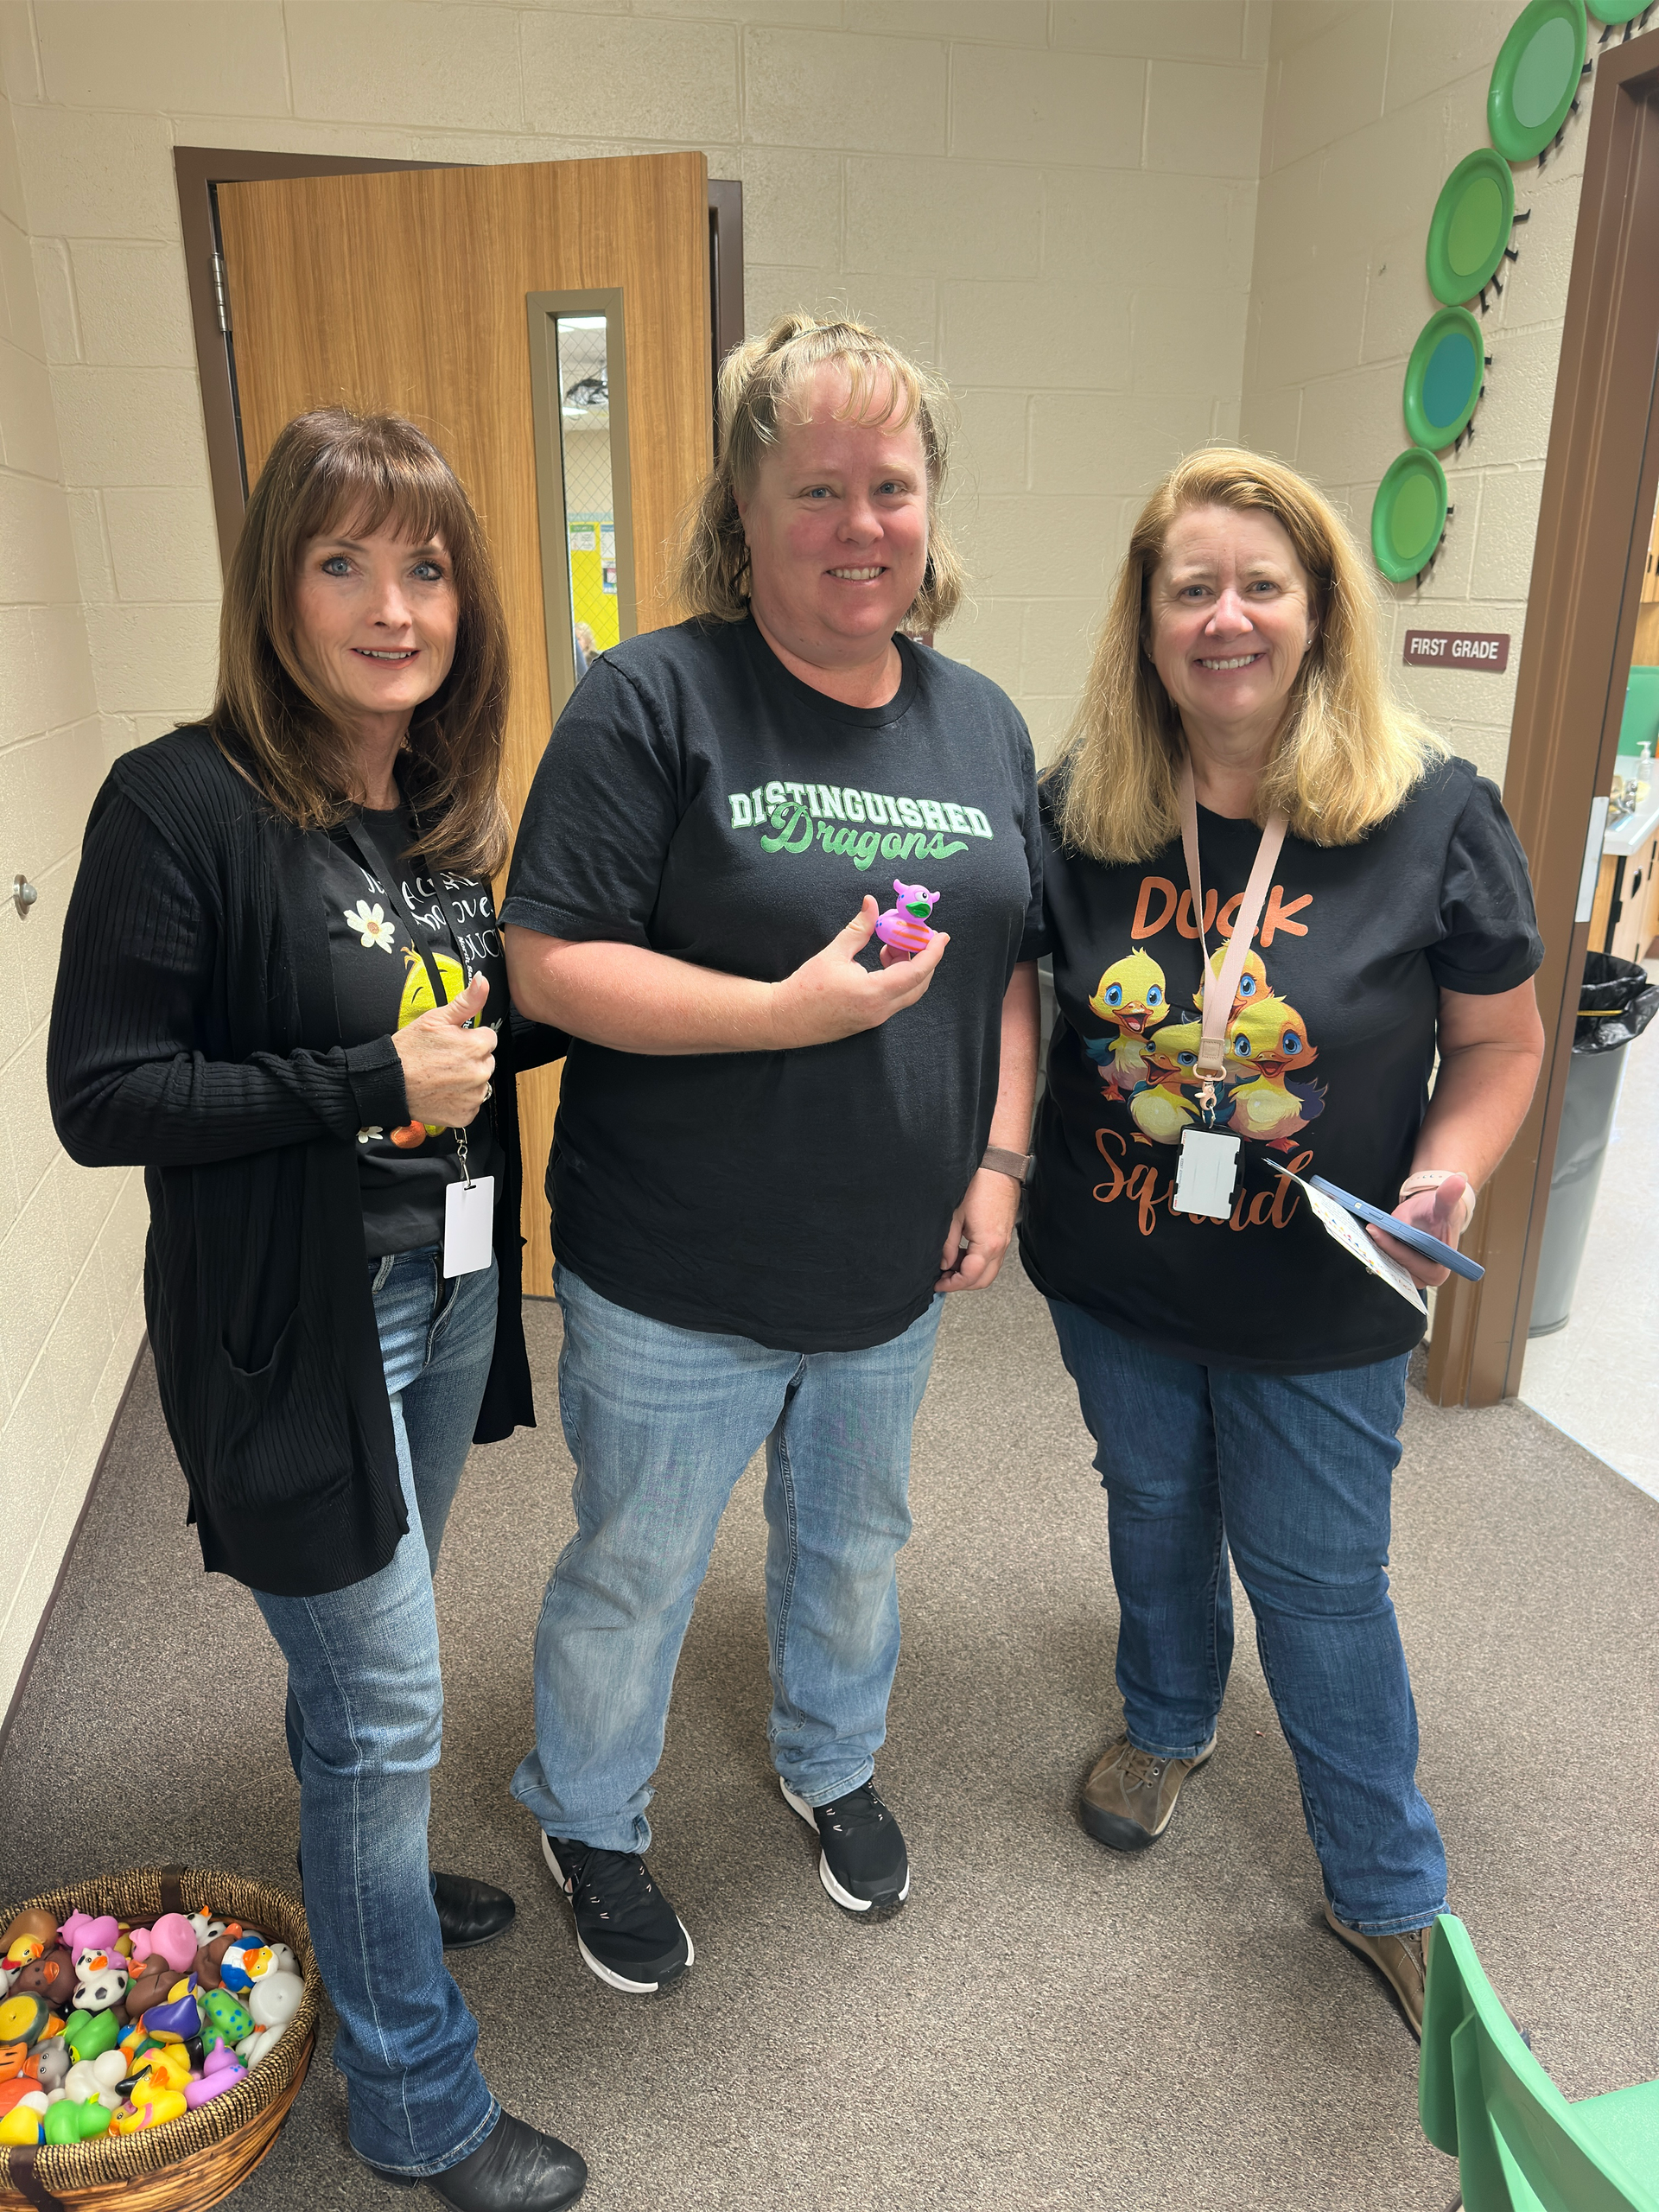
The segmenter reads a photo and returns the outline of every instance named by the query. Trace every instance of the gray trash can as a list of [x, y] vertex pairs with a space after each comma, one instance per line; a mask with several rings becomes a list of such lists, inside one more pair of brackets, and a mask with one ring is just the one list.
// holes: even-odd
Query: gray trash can
[[1552, 1334], [1567, 1324], [1626, 1063], [1627, 1047], [1659, 1011], [1659, 984], [1650, 985], [1639, 964], [1592, 951], [1586, 958], [1528, 1337]]

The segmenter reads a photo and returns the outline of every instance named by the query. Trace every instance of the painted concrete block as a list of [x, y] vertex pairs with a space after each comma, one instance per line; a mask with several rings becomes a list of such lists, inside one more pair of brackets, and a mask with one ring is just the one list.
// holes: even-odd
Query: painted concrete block
[[1043, 274], [1061, 283], [1103, 290], [1171, 280], [1169, 239], [1181, 241], [1181, 280], [1197, 289], [1249, 286], [1256, 217], [1255, 182], [1122, 171], [1102, 172], [1072, 168], [1046, 171], [1046, 211]]
[[6, 467], [56, 482], [59, 471], [58, 443], [53, 412], [48, 369], [41, 359], [15, 345], [0, 341], [0, 457]]
[[1036, 394], [1031, 402], [1032, 490], [1039, 493], [1067, 492], [1141, 497], [1185, 454], [1205, 442], [1212, 429], [1211, 410], [1205, 396], [1058, 392]]
[[760, 263], [838, 267], [842, 251], [842, 161], [833, 153], [750, 146], [734, 149], [724, 158], [726, 174], [738, 174], [744, 186], [744, 238], [746, 259]]
[[33, 477], [0, 472], [0, 603], [73, 601], [77, 595], [76, 569], [63, 492], [60, 486]]
[[207, 458], [197, 378], [193, 369], [86, 366], [61, 367], [52, 372], [66, 482], [74, 486], [187, 486], [207, 482]]
[[194, 114], [206, 111], [274, 115], [288, 112], [283, 10], [278, 0], [238, 0], [233, 11], [211, 0], [37, 0], [35, 13], [48, 100], [82, 108]]
[[75, 240], [68, 247], [77, 303], [82, 359], [92, 365], [195, 368], [195, 353], [183, 256], [179, 245], [132, 241]]
[[569, 130], [679, 143], [735, 142], [740, 136], [736, 31], [730, 24], [663, 20], [582, 17], [578, 30], [568, 15], [530, 11], [523, 16], [525, 122], [543, 131]]
[[1015, 368], [1027, 388], [1126, 389], [1130, 380], [1129, 302], [1090, 286], [1055, 282], [999, 283], [956, 280], [942, 285], [943, 368], [954, 382], [991, 385], [1004, 382]]
[[1236, 388], [1239, 378], [1232, 365], [1243, 363], [1249, 295], [1244, 291], [1211, 290], [1200, 296], [1186, 289], [1137, 289], [1131, 300], [1133, 385], [1138, 393], [1166, 397], [1182, 393], [1210, 399], [1219, 386]]
[[1027, 421], [1029, 402], [1024, 391], [970, 388], [954, 391], [961, 427], [952, 447], [951, 479], [977, 493], [1020, 493], [1027, 488]]
[[289, 62], [295, 116], [390, 124], [409, 128], [423, 124], [481, 130], [512, 130], [524, 124], [518, 14], [505, 8], [440, 4], [438, 0], [355, 0], [343, 8], [334, 0], [289, 0], [286, 8]]
[[1474, 596], [1490, 601], [1524, 602], [1529, 593], [1543, 480], [1541, 467], [1529, 467], [1513, 471], [1486, 469], [1482, 477], [1479, 541], [1474, 554], [1470, 589]]
[[846, 29], [1007, 45], [1046, 46], [1048, 42], [1048, 0], [847, 0]]
[[217, 669], [218, 613], [217, 604], [190, 602], [142, 606], [121, 602], [86, 611], [100, 709], [108, 714], [164, 710], [181, 696], [199, 701], [198, 714], [211, 702]]
[[210, 493], [205, 487], [146, 488], [113, 486], [102, 495], [117, 597], [145, 602], [162, 594], [181, 601], [214, 601], [220, 595], [221, 573], [215, 521]]
[[1243, 55], [1245, 14], [1243, 0], [1055, 0], [1053, 43], [1058, 48], [1142, 58], [1233, 60]]
[[181, 235], [169, 125], [162, 116], [41, 107], [16, 109], [14, 115], [31, 236], [174, 238]]
[[1345, 10], [1309, 41], [1287, 53], [1275, 42], [1281, 71], [1270, 99], [1264, 140], [1265, 168], [1274, 168], [1347, 136], [1382, 114], [1392, 9], [1372, 4]]
[[1159, 59], [1151, 62], [1146, 130], [1146, 164], [1149, 169], [1233, 177], [1255, 175], [1262, 141], [1266, 73], [1262, 66], [1209, 64]]
[[932, 276], [1029, 276], [1039, 266], [1043, 244], [1044, 189], [1040, 173], [1002, 163], [854, 156], [847, 161], [845, 259], [849, 267], [891, 270]]
[[38, 283], [30, 242], [17, 224], [0, 217], [0, 293], [3, 297], [3, 337], [41, 360], [49, 359], [38, 296]]
[[762, 143], [918, 155], [946, 151], [946, 48], [938, 41], [753, 28], [744, 33], [745, 111], [743, 130], [746, 139]]
[[1141, 163], [1147, 64], [1111, 55], [963, 47], [953, 50], [951, 62], [952, 148], [959, 150], [998, 148], [1004, 158], [1016, 162], [1138, 168]]

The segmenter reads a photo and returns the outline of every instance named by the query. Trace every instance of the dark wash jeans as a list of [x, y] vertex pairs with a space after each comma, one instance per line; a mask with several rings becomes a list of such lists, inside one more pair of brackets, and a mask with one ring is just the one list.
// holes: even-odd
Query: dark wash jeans
[[1122, 1612], [1116, 1671], [1130, 1743], [1158, 1758], [1193, 1758], [1215, 1733], [1234, 1643], [1229, 1550], [1255, 1614], [1261, 1663], [1297, 1769], [1306, 1821], [1337, 1917], [1371, 1935], [1425, 1927], [1446, 1905], [1446, 1859], [1433, 1815], [1416, 1787], [1418, 1722], [1387, 1575], [1392, 1476], [1400, 1457], [1407, 1358], [1314, 1375], [1268, 1375], [1199, 1365], [1153, 1353], [1070, 1303], [1049, 1300], [1063, 1357], [1077, 1386], [1108, 1499], [1111, 1565]]
[[443, 1702], [431, 1571], [474, 1433], [494, 1345], [497, 1268], [445, 1281], [435, 1246], [372, 1262], [376, 1312], [410, 1527], [386, 1567], [365, 1580], [318, 1598], [253, 1595], [289, 1665], [289, 1743], [300, 1782], [306, 1910], [318, 1966], [339, 2018], [334, 2060], [348, 2083], [352, 2146], [370, 2163], [413, 2176], [443, 2171], [480, 2147], [500, 2113], [476, 2061], [477, 2025], [445, 1966], [428, 1863], [429, 1776], [440, 1754]]

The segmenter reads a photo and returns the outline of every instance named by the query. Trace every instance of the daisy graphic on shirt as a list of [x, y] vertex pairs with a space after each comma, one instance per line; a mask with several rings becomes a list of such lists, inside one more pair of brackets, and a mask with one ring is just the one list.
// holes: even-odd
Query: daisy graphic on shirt
[[362, 945], [366, 949], [377, 945], [391, 953], [397, 934], [395, 924], [386, 918], [382, 907], [378, 903], [371, 907], [365, 899], [359, 899], [355, 908], [344, 910], [343, 918], [347, 926], [359, 936]]

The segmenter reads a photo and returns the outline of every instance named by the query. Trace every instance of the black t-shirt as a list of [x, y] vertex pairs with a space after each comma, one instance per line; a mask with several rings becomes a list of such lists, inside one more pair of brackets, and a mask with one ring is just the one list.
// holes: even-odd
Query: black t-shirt
[[[476, 877], [429, 873], [417, 856], [399, 860], [414, 838], [412, 817], [401, 805], [388, 810], [360, 810], [357, 819], [384, 871], [366, 870], [345, 827], [313, 841], [327, 918], [331, 968], [341, 1043], [348, 1047], [394, 1033], [435, 1004], [430, 978], [385, 884], [399, 882], [403, 904], [419, 925], [449, 1000], [481, 970], [490, 982], [484, 1020], [504, 1020], [508, 1010], [506, 976], [489, 885]], [[373, 1258], [442, 1242], [446, 1187], [461, 1178], [454, 1132], [413, 1121], [395, 1130], [370, 1126], [357, 1133], [366, 1254]], [[499, 1172], [491, 1106], [487, 1104], [467, 1128], [468, 1168], [474, 1178]], [[452, 909], [461, 932], [459, 945], [445, 913]]]
[[1016, 960], [1040, 921], [1040, 833], [1030, 742], [1020, 716], [996, 686], [957, 663], [901, 639], [902, 682], [888, 705], [863, 710], [833, 702], [792, 677], [749, 621], [685, 624], [629, 640], [595, 660], [561, 716], [532, 785], [515, 852], [502, 921], [565, 939], [624, 941], [726, 973], [781, 981], [845, 926], [868, 891], [893, 909], [895, 879], [939, 894], [931, 920], [952, 938], [927, 995], [879, 1027], [834, 1043], [785, 1052], [646, 1057], [571, 1040], [548, 1179], [555, 1250], [586, 1282], [614, 1302], [664, 1322], [802, 1351], [866, 1348], [900, 1334], [928, 1306], [946, 1227], [984, 1149], [997, 1091], [1001, 1003]]
[[[1107, 867], [1057, 848], [1045, 791], [1046, 925], [1058, 1001], [1022, 1257], [1038, 1286], [1162, 1353], [1217, 1366], [1298, 1373], [1369, 1363], [1407, 1351], [1421, 1333], [1421, 1317], [1325, 1235], [1279, 1168], [1314, 1174], [1391, 1211], [1427, 1107], [1440, 991], [1497, 995], [1526, 981], [1542, 958], [1525, 860], [1494, 786], [1463, 760], [1436, 766], [1396, 815], [1356, 846], [1327, 849], [1287, 837], [1227, 1029], [1227, 1084], [1214, 1125], [1244, 1138], [1235, 1207], [1225, 1223], [1175, 1214], [1170, 1204], [1180, 1133], [1198, 1116], [1195, 1054], [1201, 962], [1179, 840], [1145, 864]], [[1198, 810], [1206, 914], [1230, 922], [1260, 842], [1257, 826]], [[1212, 958], [1225, 944], [1211, 928]]]

